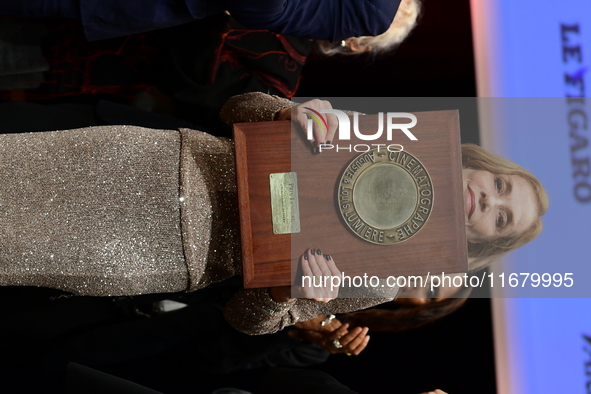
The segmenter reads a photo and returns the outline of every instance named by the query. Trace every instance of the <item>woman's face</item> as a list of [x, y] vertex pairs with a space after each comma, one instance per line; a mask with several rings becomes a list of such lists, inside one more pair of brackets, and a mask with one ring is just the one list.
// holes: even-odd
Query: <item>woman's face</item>
[[463, 180], [466, 215], [467, 234], [468, 242], [477, 243], [492, 241], [496, 239], [514, 234], [521, 234], [531, 227], [536, 219], [538, 210], [535, 193], [530, 183], [524, 178], [518, 175], [496, 175], [483, 170], [463, 168]]

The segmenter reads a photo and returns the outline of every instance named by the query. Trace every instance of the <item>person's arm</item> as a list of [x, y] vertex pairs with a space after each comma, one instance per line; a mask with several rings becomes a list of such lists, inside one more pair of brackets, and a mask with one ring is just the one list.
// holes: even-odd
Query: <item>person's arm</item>
[[259, 92], [251, 92], [231, 97], [224, 105], [220, 111], [220, 116], [223, 121], [230, 126], [236, 123], [271, 121], [276, 120], [276, 116], [278, 112], [284, 109], [292, 107], [292, 102], [284, 98]]
[[290, 325], [312, 319], [320, 315], [342, 313], [363, 309], [386, 302], [392, 299], [376, 298], [337, 298], [326, 303], [305, 299], [297, 299], [283, 303], [274, 301], [268, 293], [268, 287], [259, 289], [244, 289], [237, 292], [224, 309], [224, 315], [227, 321], [236, 329], [251, 335], [257, 335], [277, 332]]
[[394, 0], [316, 0], [312, 1], [290, 0], [225, 0], [225, 5], [232, 16], [241, 23], [252, 29], [267, 29], [273, 32], [297, 37], [333, 41], [362, 36], [376, 36], [386, 32], [392, 23], [398, 8], [399, 2]]
[[[245, 289], [238, 291], [230, 301], [224, 310], [224, 314], [228, 322], [238, 330], [253, 335], [272, 333], [299, 322], [304, 322], [316, 318], [321, 315], [337, 314], [357, 311], [394, 300], [398, 291], [397, 287], [380, 286], [376, 288], [357, 287], [353, 288], [344, 287], [339, 289], [339, 294], [343, 297], [324, 302], [317, 301], [310, 299], [294, 298], [289, 292], [284, 299], [273, 298], [269, 288], [251, 289]], [[315, 298], [315, 294], [305, 296], [309, 298]], [[301, 289], [295, 289], [297, 293]]]
[[[305, 131], [308, 119], [307, 114], [320, 111], [324, 109], [333, 109], [329, 101], [316, 99], [300, 104], [294, 103], [287, 99], [272, 95], [265, 94], [260, 92], [251, 92], [231, 97], [222, 108], [220, 112], [220, 116], [225, 123], [231, 126], [235, 123], [257, 122], [279, 120], [292, 120], [299, 125], [301, 129]], [[315, 122], [313, 124], [313, 141], [317, 146], [320, 144], [329, 143], [333, 140], [338, 126], [338, 122], [336, 116], [332, 114], [322, 114], [328, 127], [322, 126]]]
[[250, 334], [262, 334], [275, 332], [293, 324], [309, 320], [321, 315], [340, 313], [348, 311], [363, 309], [387, 301], [382, 298], [373, 298], [337, 299], [339, 288], [333, 288], [329, 281], [317, 283], [317, 279], [341, 275], [333, 258], [323, 253], [318, 249], [308, 249], [300, 258], [303, 279], [301, 285], [258, 289], [247, 289], [239, 291], [230, 301], [224, 310], [224, 314], [229, 323], [240, 331]]

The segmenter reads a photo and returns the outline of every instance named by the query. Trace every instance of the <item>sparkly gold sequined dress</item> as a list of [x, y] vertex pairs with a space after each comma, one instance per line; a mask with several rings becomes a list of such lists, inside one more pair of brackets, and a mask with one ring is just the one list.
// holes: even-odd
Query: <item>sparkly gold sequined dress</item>
[[[130, 126], [102, 126], [83, 129], [38, 133], [0, 135], [0, 285], [39, 286], [55, 288], [81, 295], [107, 296], [186, 291], [192, 291], [241, 273], [233, 145], [231, 141], [194, 130], [156, 130]], [[384, 301], [377, 300], [336, 300], [326, 304], [305, 300], [288, 303], [276, 303], [268, 295], [266, 289], [242, 290], [234, 297], [226, 311], [226, 317], [238, 328], [254, 334], [274, 331], [290, 324], [326, 313], [338, 313], [361, 309]], [[221, 113], [229, 122], [271, 120], [277, 110], [291, 105], [289, 101], [257, 93], [244, 95], [230, 101]]]

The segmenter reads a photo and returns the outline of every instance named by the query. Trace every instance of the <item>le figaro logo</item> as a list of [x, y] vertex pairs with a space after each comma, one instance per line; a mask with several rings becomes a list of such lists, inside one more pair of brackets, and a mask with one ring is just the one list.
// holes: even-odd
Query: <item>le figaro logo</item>
[[582, 334], [583, 339], [584, 343], [583, 349], [586, 355], [587, 359], [584, 364], [584, 368], [586, 381], [586, 389], [585, 393], [591, 394], [591, 336], [584, 334]]
[[[374, 141], [380, 139], [384, 132], [384, 123], [386, 123], [386, 137], [387, 141], [392, 141], [393, 135], [395, 130], [401, 130], [409, 139], [414, 141], [418, 140], [415, 136], [409, 129], [413, 128], [417, 124], [417, 120], [416, 116], [410, 113], [397, 112], [379, 113], [377, 130], [375, 133], [367, 134], [362, 133], [359, 128], [359, 112], [353, 112], [353, 131], [354, 135], [358, 140], [365, 141]], [[303, 112], [308, 116], [306, 128], [307, 136], [309, 140], [313, 140], [313, 134], [314, 122], [319, 128], [328, 130], [328, 123], [326, 117], [322, 114], [332, 114], [336, 116], [338, 123], [337, 133], [338, 137], [336, 140], [341, 141], [351, 141], [351, 122], [349, 116], [343, 111], [332, 109], [322, 109], [318, 111], [308, 107], [304, 107], [308, 112]], [[403, 146], [399, 144], [379, 144], [375, 143], [347, 144], [349, 145], [325, 143], [319, 147], [319, 151], [333, 149], [337, 151], [345, 151], [366, 152], [372, 149], [386, 149], [391, 152], [398, 152], [403, 150]], [[393, 119], [405, 119], [410, 119], [410, 123], [394, 123]]]
[[585, 41], [581, 33], [582, 29], [578, 23], [560, 24], [560, 31], [562, 59], [564, 69], [563, 78], [565, 89], [565, 96], [567, 107], [566, 121], [570, 144], [570, 153], [572, 184], [572, 192], [575, 199], [578, 203], [585, 204], [591, 203], [591, 151], [589, 147], [588, 118], [588, 99], [585, 89], [585, 75], [588, 68], [583, 62], [583, 45]]

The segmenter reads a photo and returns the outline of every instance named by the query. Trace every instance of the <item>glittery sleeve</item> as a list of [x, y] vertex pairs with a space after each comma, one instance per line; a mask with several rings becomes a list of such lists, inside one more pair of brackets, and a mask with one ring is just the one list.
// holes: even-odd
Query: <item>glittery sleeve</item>
[[251, 335], [256, 335], [272, 333], [279, 331], [287, 326], [303, 321], [309, 320], [323, 314], [345, 313], [365, 309], [392, 300], [392, 298], [339, 298], [326, 303], [305, 299], [299, 299], [295, 301], [284, 303], [279, 303], [272, 300], [268, 293], [267, 287], [257, 289], [245, 289], [238, 292], [230, 301], [224, 309], [224, 314], [227, 321], [236, 329]]
[[[277, 112], [283, 109], [292, 107], [299, 104], [287, 99], [259, 92], [251, 92], [231, 97], [222, 108], [220, 112], [221, 119], [226, 123], [231, 126], [235, 123], [241, 123], [267, 121], [273, 121]], [[347, 110], [340, 110], [349, 116], [353, 116], [355, 111]], [[358, 113], [364, 115], [364, 113]]]
[[260, 92], [251, 92], [240, 95], [231, 97], [221, 109], [220, 114], [223, 121], [229, 125], [236, 123], [240, 123], [266, 121], [270, 121], [274, 120], [275, 114], [282, 109], [292, 107], [292, 101], [277, 96], [265, 94]]

